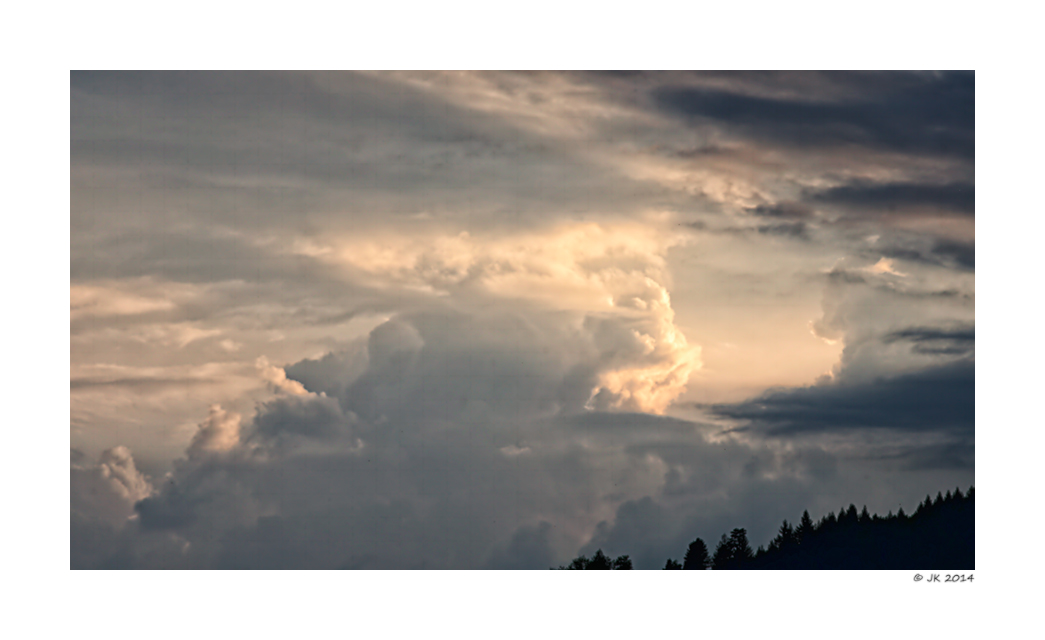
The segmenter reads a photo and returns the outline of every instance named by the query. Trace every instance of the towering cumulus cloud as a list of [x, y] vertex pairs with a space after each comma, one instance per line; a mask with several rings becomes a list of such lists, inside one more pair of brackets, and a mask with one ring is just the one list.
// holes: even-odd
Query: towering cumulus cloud
[[628, 223], [603, 224], [589, 223], [558, 224], [549, 229], [508, 236], [473, 236], [467, 232], [448, 236], [426, 237], [393, 236], [362, 241], [352, 238], [320, 248], [320, 255], [330, 261], [365, 273], [387, 287], [412, 287], [482, 306], [504, 304], [519, 308], [519, 315], [553, 314], [576, 330], [576, 338], [586, 343], [596, 376], [588, 406], [662, 413], [684, 391], [690, 374], [700, 366], [699, 347], [691, 346], [676, 325], [667, 287], [666, 250], [685, 241], [681, 234], [664, 232], [654, 220], [644, 224]]
[[709, 542], [735, 527], [745, 527], [754, 546], [769, 541], [783, 518], [822, 514], [853, 502], [883, 513], [972, 480], [974, 452], [975, 286], [973, 75], [957, 73], [127, 73], [72, 73], [71, 417], [72, 567], [130, 568], [546, 568], [596, 550], [631, 556], [637, 568], [660, 568], [698, 536]]

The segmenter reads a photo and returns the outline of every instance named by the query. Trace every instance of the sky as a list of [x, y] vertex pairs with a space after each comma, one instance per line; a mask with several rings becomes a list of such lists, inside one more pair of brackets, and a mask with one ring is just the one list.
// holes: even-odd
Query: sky
[[600, 548], [649, 570], [681, 557], [695, 536], [712, 544], [732, 527], [744, 527], [757, 547], [808, 508], [814, 519], [852, 503], [879, 512], [914, 509], [926, 495], [974, 484], [975, 255], [974, 78], [973, 73], [686, 73], [682, 72], [502, 73], [74, 73], [71, 77], [70, 477], [71, 567], [178, 568], [546, 569]]

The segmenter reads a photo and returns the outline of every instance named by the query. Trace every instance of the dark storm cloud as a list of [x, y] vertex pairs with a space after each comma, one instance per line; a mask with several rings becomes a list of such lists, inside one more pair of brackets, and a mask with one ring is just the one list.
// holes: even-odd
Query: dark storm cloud
[[299, 437], [307, 437], [317, 439], [330, 439], [343, 434], [350, 430], [353, 417], [344, 413], [336, 399], [323, 396], [290, 396], [282, 397], [265, 404], [257, 415], [255, 432], [261, 439], [282, 441]]
[[809, 206], [802, 203], [794, 202], [781, 202], [772, 204], [762, 204], [754, 207], [746, 208], [747, 212], [755, 215], [769, 218], [799, 220], [810, 218], [813, 214], [812, 210]]
[[885, 243], [877, 250], [884, 256], [962, 271], [975, 271], [975, 243], [943, 239], [932, 240], [922, 239], [913, 243]]
[[[566, 562], [584, 547], [592, 527], [609, 512], [604, 505], [625, 505], [614, 518], [598, 526], [596, 538], [632, 554], [638, 568], [660, 567], [664, 554], [677, 555], [694, 532], [728, 528], [739, 512], [733, 491], [780, 507], [781, 476], [792, 480], [787, 489], [796, 501], [826, 479], [836, 481], [838, 467], [830, 454], [809, 450], [780, 454], [757, 444], [705, 440], [712, 427], [676, 418], [637, 413], [583, 411], [584, 396], [572, 400], [572, 413], [556, 413], [559, 386], [570, 384], [562, 361], [541, 354], [559, 338], [505, 316], [466, 318], [430, 315], [391, 321], [372, 331], [365, 348], [288, 367], [314, 390], [326, 382], [332, 395], [284, 395], [261, 405], [238, 446], [180, 460], [172, 476], [133, 506], [137, 517], [111, 532], [84, 522], [74, 566], [273, 568], [546, 568]], [[767, 509], [751, 531], [761, 537], [784, 511]], [[655, 515], [663, 527], [642, 542], [638, 523]], [[484, 378], [511, 378], [512, 388], [493, 394]], [[130, 514], [132, 502], [124, 500], [119, 507]], [[518, 348], [539, 356], [528, 361]], [[131, 468], [130, 456], [122, 456], [123, 468]], [[363, 418], [348, 418], [358, 408]]]
[[772, 436], [785, 436], [804, 433], [830, 432], [843, 433], [859, 429], [884, 429], [905, 432], [938, 431], [957, 434], [971, 434], [974, 428], [975, 364], [964, 360], [915, 372], [856, 383], [842, 381], [783, 391], [770, 392], [756, 399], [729, 405], [717, 405], [712, 409], [720, 416], [747, 421], [747, 428]]
[[198, 506], [205, 500], [201, 497], [188, 495], [175, 486], [165, 487], [163, 492], [159, 496], [146, 498], [136, 503], [134, 507], [139, 517], [140, 526], [144, 531], [175, 529], [185, 527], [196, 522]]
[[901, 341], [907, 341], [912, 343], [915, 352], [924, 354], [941, 355], [964, 355], [974, 350], [975, 346], [975, 330], [972, 326], [955, 329], [949, 329], [934, 327], [914, 327], [893, 332], [886, 335], [882, 340], [886, 343]]
[[885, 211], [903, 210], [913, 208], [926, 207], [973, 216], [975, 211], [975, 188], [972, 182], [955, 182], [944, 184], [890, 183], [856, 182], [849, 184], [806, 194], [807, 200], [812, 202], [842, 205], [855, 208], [870, 208]]
[[[972, 159], [974, 152], [974, 102], [975, 80], [973, 73], [920, 74], [898, 73], [853, 73], [846, 76], [847, 90], [843, 96], [816, 94], [805, 96], [769, 97], [726, 90], [681, 86], [656, 88], [653, 92], [654, 103], [666, 111], [690, 119], [703, 119], [724, 124], [750, 136], [801, 147], [861, 146], [898, 152]], [[827, 85], [839, 76], [821, 75]]]
[[367, 344], [361, 341], [352, 345], [344, 351], [330, 352], [318, 359], [306, 359], [285, 367], [285, 373], [289, 379], [301, 382], [306, 389], [315, 392], [322, 392], [332, 396], [339, 397], [345, 393], [346, 389], [366, 371], [368, 364]]
[[936, 242], [933, 248], [933, 252], [937, 255], [952, 259], [958, 266], [970, 269], [975, 269], [975, 244], [971, 242], [966, 243], [946, 240], [941, 240]]

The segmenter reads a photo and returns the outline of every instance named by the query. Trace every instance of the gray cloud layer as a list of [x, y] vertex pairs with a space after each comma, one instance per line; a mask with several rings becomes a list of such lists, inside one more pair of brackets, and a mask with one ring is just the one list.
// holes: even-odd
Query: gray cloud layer
[[632, 556], [639, 568], [660, 567], [698, 535], [709, 541], [735, 526], [747, 526], [755, 545], [772, 536], [780, 520], [863, 502], [882, 512], [973, 479], [975, 316], [974, 74], [960, 73], [76, 73], [71, 85], [72, 559], [73, 567], [374, 568], [546, 568], [595, 549]]

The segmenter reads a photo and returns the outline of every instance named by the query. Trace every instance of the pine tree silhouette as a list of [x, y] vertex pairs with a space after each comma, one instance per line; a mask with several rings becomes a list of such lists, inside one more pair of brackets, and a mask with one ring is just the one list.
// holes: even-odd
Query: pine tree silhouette
[[749, 561], [753, 559], [754, 554], [748, 541], [746, 529], [742, 528], [736, 528], [731, 531], [730, 543], [732, 547], [735, 560], [738, 568], [746, 568]]
[[797, 539], [800, 544], [809, 536], [813, 533], [815, 526], [809, 514], [808, 510], [805, 510], [801, 518], [799, 525], [796, 530]]
[[576, 558], [567, 566], [560, 566], [559, 569], [574, 570], [629, 570], [633, 569], [632, 561], [628, 555], [623, 555], [612, 560], [602, 552], [599, 548], [590, 559], [583, 555]]
[[746, 528], [734, 528], [727, 539], [724, 533], [717, 546], [713, 562], [713, 568], [718, 570], [741, 569], [747, 569], [755, 557], [747, 538]]
[[710, 567], [712, 563], [707, 546], [703, 540], [698, 537], [690, 544], [684, 557], [682, 568], [686, 570], [704, 570]]
[[730, 546], [730, 542], [724, 532], [716, 546], [713, 558], [712, 568], [718, 570], [729, 569], [732, 553]]

